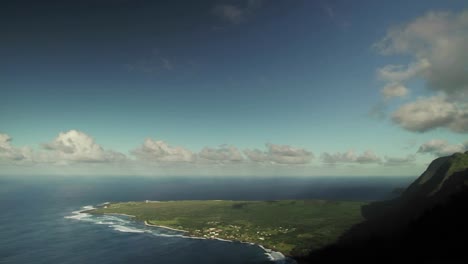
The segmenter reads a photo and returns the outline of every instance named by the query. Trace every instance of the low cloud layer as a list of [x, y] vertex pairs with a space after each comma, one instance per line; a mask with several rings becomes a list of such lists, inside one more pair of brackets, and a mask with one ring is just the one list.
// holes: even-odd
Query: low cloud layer
[[104, 150], [103, 147], [95, 143], [94, 139], [90, 136], [80, 131], [74, 130], [60, 133], [52, 142], [43, 144], [43, 148], [48, 152], [44, 155], [40, 155], [44, 158], [48, 159], [49, 162], [54, 162], [58, 163], [65, 162], [84, 162], [101, 163], [116, 162], [125, 160], [126, 156], [121, 153], [109, 150]]
[[411, 61], [406, 65], [385, 65], [377, 70], [377, 75], [385, 84], [381, 92], [386, 100], [396, 97], [404, 97], [410, 92], [405, 83], [415, 78], [424, 80], [427, 85], [428, 91], [433, 92], [436, 96], [419, 99], [403, 105], [393, 113], [392, 120], [398, 125], [407, 130], [417, 132], [424, 132], [439, 128], [443, 128], [460, 133], [468, 133], [468, 108], [467, 104], [468, 94], [468, 74], [467, 70], [468, 52], [468, 9], [459, 13], [443, 12], [430, 12], [406, 24], [389, 29], [385, 37], [373, 46], [383, 55], [402, 55], [410, 57]]
[[259, 162], [261, 163], [266, 162], [274, 164], [305, 164], [310, 163], [313, 158], [313, 153], [310, 152], [302, 148], [298, 148], [287, 145], [266, 144], [267, 150], [263, 151], [256, 149], [251, 150], [249, 149], [244, 150], [244, 154], [247, 156], [250, 161], [255, 162]]
[[141, 146], [131, 152], [134, 155], [140, 160], [158, 162], [193, 162], [195, 159], [195, 155], [191, 151], [181, 147], [173, 147], [169, 145], [163, 141], [156, 141], [148, 137]]
[[[50, 143], [42, 144], [40, 149], [34, 150], [29, 147], [16, 147], [11, 144], [12, 138], [6, 134], [0, 134], [0, 164], [5, 165], [26, 165], [31, 168], [35, 167], [56, 170], [56, 165], [71, 172], [93, 170], [107, 170], [111, 173], [136, 173], [164, 175], [168, 171], [176, 174], [181, 171], [185, 174], [192, 172], [195, 174], [208, 173], [218, 170], [230, 170], [231, 174], [241, 171], [245, 173], [257, 169], [267, 170], [271, 173], [278, 169], [306, 165], [310, 164], [314, 158], [314, 154], [303, 148], [277, 144], [266, 144], [264, 149], [247, 149], [241, 150], [231, 145], [221, 145], [217, 147], [204, 147], [198, 153], [180, 146], [172, 146], [164, 141], [148, 138], [138, 147], [130, 151], [131, 157], [115, 151], [105, 149], [95, 142], [94, 138], [83, 132], [76, 130], [59, 133]], [[370, 150], [359, 153], [353, 151], [330, 153], [324, 151], [320, 157], [323, 164], [377, 164], [385, 166], [404, 166], [416, 163], [415, 155], [409, 155], [405, 157], [380, 157]], [[468, 142], [464, 144], [452, 145], [442, 140], [430, 140], [419, 147], [418, 153], [427, 153], [437, 156], [449, 155], [455, 152], [463, 152], [468, 150]]]
[[357, 154], [353, 151], [349, 150], [349, 151], [342, 153], [339, 152], [330, 154], [331, 153], [326, 152], [322, 153], [321, 158], [322, 162], [326, 163], [326, 164], [349, 163], [358, 163], [363, 164], [376, 163], [380, 163], [381, 159], [372, 151], [368, 150], [364, 152], [360, 155]]
[[164, 163], [173, 162], [180, 162], [209, 165], [210, 164], [240, 164], [247, 161], [256, 163], [275, 164], [307, 164], [312, 160], [313, 154], [305, 149], [292, 147], [288, 145], [266, 144], [267, 150], [263, 151], [258, 149], [251, 150], [246, 148], [243, 152], [233, 145], [221, 145], [217, 147], [205, 147], [197, 153], [181, 147], [173, 147], [162, 141], [156, 141], [152, 139], [146, 139], [143, 145], [130, 152], [139, 160], [144, 161]]
[[413, 164], [415, 161], [416, 160], [415, 155], [409, 155], [407, 156], [402, 158], [400, 157], [391, 157], [385, 156], [385, 158], [384, 165], [389, 166], [401, 166]]
[[468, 151], [468, 141], [463, 144], [451, 144], [448, 142], [444, 140], [437, 139], [433, 139], [421, 145], [418, 150], [418, 153], [428, 153], [438, 157], [450, 155], [454, 153]]
[[236, 163], [244, 161], [244, 158], [241, 153], [236, 147], [227, 145], [221, 145], [220, 147], [216, 148], [206, 147], [201, 150], [198, 155], [201, 161], [211, 161], [219, 163]]
[[92, 137], [82, 132], [75, 130], [60, 133], [55, 139], [48, 143], [42, 144], [42, 150], [34, 150], [29, 147], [15, 147], [11, 145], [12, 138], [6, 134], [0, 134], [0, 160], [9, 161], [16, 163], [27, 164], [31, 165], [36, 164], [61, 164], [63, 165], [75, 163], [108, 163], [125, 161], [126, 157], [124, 154], [110, 150], [104, 150], [100, 145], [96, 144]]
[[17, 148], [12, 146], [11, 143], [12, 139], [9, 135], [0, 133], [0, 160], [15, 161], [20, 161], [28, 159], [32, 158], [31, 157], [31, 149], [27, 148], [28, 147], [21, 148]]

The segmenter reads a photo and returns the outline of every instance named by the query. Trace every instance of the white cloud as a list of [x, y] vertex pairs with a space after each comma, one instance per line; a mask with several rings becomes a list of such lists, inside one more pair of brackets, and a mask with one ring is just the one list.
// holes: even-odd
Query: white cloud
[[[468, 61], [468, 9], [458, 13], [444, 12], [430, 12], [423, 16], [416, 19], [405, 25], [390, 29], [385, 37], [374, 46], [383, 54], [407, 54], [414, 58], [412, 65], [422, 65], [419, 62], [423, 61], [424, 77], [428, 82], [430, 87], [437, 91], [443, 91], [449, 94], [461, 92], [465, 93], [468, 87], [468, 78], [466, 66], [466, 61]], [[414, 66], [409, 68], [421, 69], [421, 67]]]
[[328, 16], [329, 18], [333, 20], [335, 17], [335, 13], [334, 9], [330, 6], [324, 6], [323, 8]]
[[381, 90], [382, 94], [386, 100], [396, 97], [404, 97], [408, 94], [408, 90], [404, 85], [397, 83], [390, 83], [387, 85]]
[[415, 160], [415, 155], [409, 155], [407, 156], [402, 158], [400, 157], [391, 157], [385, 156], [385, 160], [384, 165], [389, 166], [400, 166], [413, 164]]
[[181, 147], [173, 147], [169, 145], [163, 141], [156, 141], [150, 138], [147, 138], [142, 145], [142, 146], [132, 151], [132, 154], [141, 160], [159, 162], [193, 162], [195, 159], [195, 155], [191, 151]]
[[253, 150], [247, 149], [245, 150], [244, 151], [245, 156], [246, 155], [249, 160], [256, 162], [265, 162], [270, 161], [268, 154], [260, 150], [256, 149]]
[[15, 161], [19, 161], [30, 160], [32, 155], [32, 150], [26, 147], [21, 148], [17, 148], [11, 145], [12, 138], [7, 134], [4, 134], [0, 133], [0, 160]]
[[447, 141], [438, 139], [433, 139], [421, 145], [418, 150], [418, 153], [429, 153], [434, 155], [435, 156], [445, 156], [450, 155], [457, 152], [464, 152], [468, 150], [468, 141], [464, 144], [449, 144]]
[[380, 163], [381, 159], [372, 151], [368, 150], [367, 149], [364, 153], [358, 156], [357, 155], [356, 162], [363, 164], [361, 163]]
[[238, 5], [224, 4], [219, 4], [215, 6], [212, 10], [213, 14], [233, 24], [238, 24], [242, 23], [246, 21], [253, 15], [254, 11], [262, 6], [263, 1], [259, 0], [248, 0], [243, 7]]
[[[447, 12], [430, 12], [403, 25], [389, 29], [385, 37], [373, 46], [383, 55], [408, 55], [411, 59], [407, 66], [399, 65], [387, 65], [377, 70], [380, 79], [386, 82], [386, 87], [403, 85], [408, 81], [414, 78], [422, 78], [431, 92], [435, 92], [438, 96], [414, 102], [403, 106], [394, 113], [394, 122], [411, 131], [423, 132], [440, 127], [463, 133], [468, 132], [468, 111], [466, 105], [468, 97], [468, 9], [457, 13]], [[397, 88], [382, 88], [382, 94], [387, 99], [406, 95], [405, 89]], [[435, 113], [436, 108], [440, 109], [443, 113]], [[411, 116], [403, 116], [407, 112]], [[456, 114], [450, 118], [448, 114]], [[435, 114], [434, 119], [429, 116]], [[437, 105], [431, 106], [431, 102]]]
[[93, 162], [97, 163], [116, 162], [125, 160], [126, 156], [121, 153], [113, 151], [105, 150], [99, 145], [95, 143], [92, 137], [80, 131], [75, 130], [71, 130], [66, 132], [62, 132], [50, 143], [43, 144], [43, 148], [47, 150], [47, 153], [41, 154], [38, 161], [41, 162], [64, 163], [73, 162]]
[[245, 11], [242, 9], [238, 7], [231, 5], [216, 5], [213, 10], [214, 14], [225, 19], [226, 20], [234, 24], [238, 24], [244, 21], [245, 19]]
[[244, 158], [241, 153], [236, 147], [232, 146], [224, 145], [219, 146], [221, 147], [215, 148], [205, 147], [198, 153], [198, 157], [203, 160], [208, 161], [214, 161], [218, 163], [228, 163], [235, 162], [233, 163], [245, 161], [244, 160]]
[[348, 152], [341, 153], [339, 152], [331, 154], [327, 152], [322, 153], [321, 157], [322, 161], [323, 162], [328, 164], [347, 163], [359, 163], [363, 164], [368, 163], [379, 163], [382, 161], [381, 160], [373, 151], [367, 150], [363, 153], [361, 155], [357, 155], [354, 151], [350, 150], [346, 151]]
[[313, 153], [301, 148], [292, 147], [288, 145], [266, 144], [267, 150], [266, 152], [256, 149], [252, 150], [248, 149], [244, 150], [244, 154], [248, 157], [250, 161], [257, 162], [267, 162], [279, 164], [305, 164], [309, 163], [313, 158]]
[[423, 73], [430, 65], [430, 64], [426, 59], [422, 59], [417, 62], [411, 64], [407, 66], [399, 65], [387, 65], [379, 69], [378, 70], [378, 75], [380, 79], [386, 81], [386, 85], [382, 88], [381, 92], [386, 100], [396, 97], [405, 97], [408, 93], [408, 89], [402, 83], [410, 79]]
[[354, 162], [356, 158], [356, 155], [353, 151], [349, 150], [348, 152], [342, 153], [339, 152], [331, 154], [327, 152], [322, 153], [321, 158], [324, 163], [334, 164], [335, 163], [339, 163]]
[[412, 78], [421, 74], [430, 67], [430, 62], [426, 59], [420, 59], [419, 61], [411, 63], [407, 66], [401, 65], [387, 65], [379, 69], [378, 70], [378, 74], [379, 78], [385, 81], [392, 83], [400, 83]]
[[421, 98], [414, 102], [408, 103], [402, 106], [393, 113], [392, 119], [395, 123], [408, 130], [418, 132], [425, 132], [436, 128], [443, 127], [451, 129], [452, 131], [461, 133], [468, 132], [468, 109], [465, 105], [452, 102], [450, 102], [443, 96], [436, 96], [428, 98]]
[[145, 56], [141, 57], [137, 60], [128, 63], [123, 66], [130, 72], [134, 71], [157, 74], [167, 72], [180, 67], [177, 66], [182, 66], [176, 60], [167, 54], [162, 54], [159, 49], [155, 48]]
[[302, 164], [309, 163], [313, 157], [312, 153], [302, 148], [297, 148], [286, 145], [267, 144], [269, 157], [270, 157], [271, 161], [282, 164]]
[[161, 58], [162, 66], [164, 69], [168, 70], [172, 70], [174, 68], [173, 64], [169, 59], [165, 58]]

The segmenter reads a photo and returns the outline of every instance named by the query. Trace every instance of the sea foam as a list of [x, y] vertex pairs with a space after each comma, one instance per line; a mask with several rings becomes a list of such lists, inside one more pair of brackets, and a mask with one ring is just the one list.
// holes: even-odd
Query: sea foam
[[89, 205], [87, 206], [83, 206], [80, 210], [74, 211], [73, 210], [72, 215], [67, 216], [63, 217], [69, 219], [81, 220], [85, 220], [91, 216], [90, 214], [86, 213], [84, 213], [85, 211], [95, 209], [93, 206]]
[[[95, 209], [95, 207], [89, 205], [87, 206], [83, 206], [80, 210], [74, 211], [69, 215], [64, 217], [64, 218], [82, 221], [91, 222], [98, 225], [107, 225], [111, 228], [116, 231], [127, 233], [148, 233], [160, 237], [174, 237], [192, 239], [206, 239], [208, 238], [186, 236], [181, 233], [163, 227], [147, 225], [141, 228], [136, 226], [135, 221], [126, 220], [124, 215], [112, 215], [108, 214], [104, 215], [93, 215], [84, 212], [90, 210]], [[262, 249], [269, 260], [275, 263], [291, 263], [291, 259], [287, 258], [281, 253], [262, 247], [264, 246], [251, 243], [245, 243], [251, 245], [258, 246]], [[233, 241], [218, 238], [214, 240], [226, 242], [235, 242]]]
[[127, 233], [144, 233], [145, 231], [145, 230], [134, 228], [124, 226], [120, 225], [111, 225], [111, 228], [112, 226], [114, 230]]
[[169, 230], [162, 228], [149, 228], [146, 226], [140, 228], [140, 224], [134, 221], [126, 219], [126, 215], [116, 214], [93, 215], [85, 212], [96, 208], [88, 204], [88, 206], [84, 206], [79, 210], [73, 211], [70, 216], [69, 214], [63, 218], [82, 221], [91, 222], [98, 225], [106, 225], [116, 231], [127, 233], [147, 233], [151, 234], [155, 236], [168, 237], [186, 237], [178, 232]]

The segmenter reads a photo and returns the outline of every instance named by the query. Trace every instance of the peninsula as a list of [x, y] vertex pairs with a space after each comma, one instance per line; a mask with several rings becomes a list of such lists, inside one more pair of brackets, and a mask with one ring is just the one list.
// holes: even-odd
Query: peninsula
[[336, 241], [340, 235], [353, 225], [362, 220], [360, 209], [364, 203], [351, 201], [299, 200], [259, 201], [198, 200], [192, 201], [152, 201], [111, 203], [87, 212], [94, 214], [123, 214], [135, 216], [134, 220], [143, 221], [148, 225], [154, 225], [160, 227], [174, 229], [184, 232], [188, 236], [199, 237], [209, 239], [221, 239], [259, 244], [265, 247], [289, 256], [302, 256], [315, 249], [321, 248]]

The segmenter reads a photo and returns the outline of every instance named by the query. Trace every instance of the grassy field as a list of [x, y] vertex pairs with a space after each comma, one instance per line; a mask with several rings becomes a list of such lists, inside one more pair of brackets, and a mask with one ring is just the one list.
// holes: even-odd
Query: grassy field
[[250, 201], [219, 201], [210, 200], [202, 201], [137, 202], [114, 203], [92, 211], [93, 214], [116, 213], [134, 215], [137, 220], [146, 221], [151, 224], [186, 230], [192, 236], [211, 238], [218, 238], [256, 243], [285, 254], [297, 256], [305, 254], [313, 248], [318, 248], [333, 242], [347, 229], [352, 225], [362, 220], [360, 210], [361, 202], [347, 202], [316, 200]]

